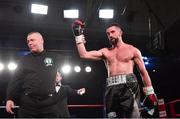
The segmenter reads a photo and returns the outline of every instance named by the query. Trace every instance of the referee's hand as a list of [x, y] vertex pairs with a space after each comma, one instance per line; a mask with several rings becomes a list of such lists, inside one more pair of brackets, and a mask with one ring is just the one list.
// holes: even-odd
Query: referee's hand
[[6, 105], [6, 111], [11, 114], [14, 114], [13, 110], [14, 106], [15, 106], [13, 101], [11, 100], [7, 100]]

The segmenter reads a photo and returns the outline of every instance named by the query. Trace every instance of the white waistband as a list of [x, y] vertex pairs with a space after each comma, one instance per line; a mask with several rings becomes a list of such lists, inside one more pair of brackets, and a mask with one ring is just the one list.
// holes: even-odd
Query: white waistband
[[124, 74], [122, 75], [118, 75], [110, 77], [107, 78], [107, 86], [117, 85], [118, 84], [124, 84], [128, 82], [136, 82], [136, 80], [130, 79], [128, 80], [127, 76], [129, 76]]

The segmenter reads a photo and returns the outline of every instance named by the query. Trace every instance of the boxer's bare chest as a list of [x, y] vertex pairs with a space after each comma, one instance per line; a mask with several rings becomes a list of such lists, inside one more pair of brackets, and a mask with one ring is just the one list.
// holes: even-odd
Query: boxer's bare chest
[[119, 63], [117, 62], [121, 63], [130, 62], [128, 61], [132, 60], [133, 56], [133, 52], [131, 48], [124, 46], [126, 47], [119, 47], [109, 50], [105, 53], [106, 60], [110, 63]]

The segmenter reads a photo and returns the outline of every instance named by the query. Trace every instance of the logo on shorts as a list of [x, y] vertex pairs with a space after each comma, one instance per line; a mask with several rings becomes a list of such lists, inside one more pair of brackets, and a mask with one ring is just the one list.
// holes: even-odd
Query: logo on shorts
[[45, 66], [52, 66], [53, 65], [53, 61], [52, 58], [47, 57], [47, 58], [44, 59]]

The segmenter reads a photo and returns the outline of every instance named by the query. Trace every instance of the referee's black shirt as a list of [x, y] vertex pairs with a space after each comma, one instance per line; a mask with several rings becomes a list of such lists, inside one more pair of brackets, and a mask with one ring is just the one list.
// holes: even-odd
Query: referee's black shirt
[[59, 55], [57, 55], [57, 53], [43, 51], [43, 52], [37, 54], [33, 54], [31, 53], [28, 55], [23, 57], [20, 61], [18, 65], [17, 71], [16, 71], [14, 79], [10, 81], [7, 91], [7, 100], [11, 99], [12, 100], [14, 101], [19, 95], [23, 93], [27, 93], [36, 96], [46, 96], [55, 92], [55, 80], [58, 67], [59, 69], [60, 64], [63, 59], [63, 57]]

